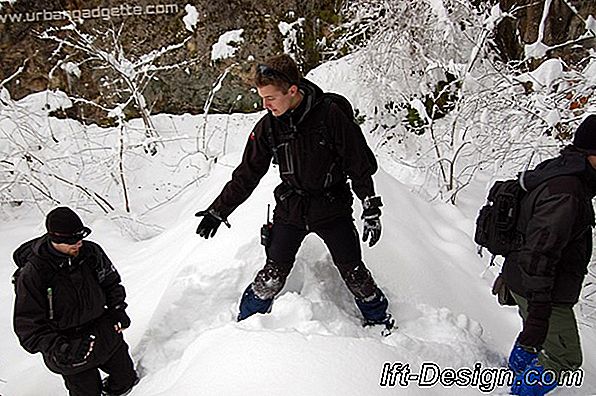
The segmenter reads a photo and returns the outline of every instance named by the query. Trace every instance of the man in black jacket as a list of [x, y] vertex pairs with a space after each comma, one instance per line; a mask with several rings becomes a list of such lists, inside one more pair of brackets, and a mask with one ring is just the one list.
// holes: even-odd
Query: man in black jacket
[[[118, 273], [100, 246], [92, 242], [82, 240], [92, 231], [85, 227], [77, 214], [67, 207], [58, 207], [48, 214], [46, 220], [47, 234], [22, 244], [13, 255], [19, 268], [14, 276], [16, 296], [14, 310], [14, 329], [23, 348], [30, 353], [41, 352], [46, 365], [51, 371], [62, 375], [71, 396], [125, 395], [138, 381], [128, 349], [121, 332], [130, 326], [130, 320], [126, 312], [125, 291]], [[109, 374], [102, 384], [99, 369]]]
[[509, 254], [504, 264], [502, 275], [518, 306], [523, 320], [523, 328], [518, 337], [509, 358], [509, 366], [522, 377], [533, 369], [535, 373], [550, 373], [543, 382], [533, 385], [524, 381], [512, 387], [513, 394], [524, 395], [543, 395], [554, 388], [559, 377], [562, 370], [576, 370], [583, 363], [578, 331], [573, 307], [578, 301], [582, 285], [592, 253], [592, 228], [594, 224], [594, 212], [591, 201], [596, 194], [596, 116], [592, 115], [585, 119], [576, 132], [573, 144], [563, 150], [559, 157], [545, 161], [532, 170], [520, 176], [520, 183], [527, 192], [521, 202], [519, 222], [524, 238], [520, 247]]
[[255, 79], [258, 92], [268, 113], [258, 122], [250, 135], [240, 164], [234, 171], [231, 179], [208, 209], [196, 214], [203, 217], [196, 232], [206, 238], [212, 237], [222, 222], [229, 226], [226, 220], [230, 213], [248, 198], [268, 169], [272, 160], [279, 166], [281, 182], [274, 190], [276, 202], [270, 234], [264, 236], [268, 261], [242, 295], [238, 320], [242, 320], [256, 313], [269, 313], [274, 298], [282, 289], [293, 265], [297, 251], [306, 235], [313, 232], [323, 239], [330, 251], [334, 262], [364, 317], [366, 324], [381, 324], [391, 328], [393, 321], [387, 312], [388, 302], [362, 261], [359, 239], [352, 218], [352, 194], [347, 179], [351, 179], [351, 188], [363, 203], [364, 242], [370, 237], [369, 245], [373, 246], [380, 237], [381, 229], [380, 216], [381, 198], [375, 194], [372, 176], [377, 171], [377, 163], [361, 131], [341, 98], [332, 99], [313, 83], [301, 77], [295, 62], [287, 55], [278, 55], [257, 66]]

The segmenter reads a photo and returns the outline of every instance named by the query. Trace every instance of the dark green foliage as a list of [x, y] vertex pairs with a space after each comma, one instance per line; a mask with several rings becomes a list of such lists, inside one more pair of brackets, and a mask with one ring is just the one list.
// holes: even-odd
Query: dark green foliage
[[[432, 94], [425, 95], [423, 102], [427, 114], [431, 119], [436, 120], [443, 118], [456, 107], [456, 104], [459, 99], [459, 94], [458, 92], [461, 87], [461, 82], [457, 80], [456, 76], [449, 72], [445, 72], [445, 80], [438, 81]], [[422, 118], [417, 109], [413, 108], [410, 104], [405, 104], [406, 114], [403, 122], [407, 129], [415, 134], [420, 135], [424, 133], [424, 129], [428, 122]]]

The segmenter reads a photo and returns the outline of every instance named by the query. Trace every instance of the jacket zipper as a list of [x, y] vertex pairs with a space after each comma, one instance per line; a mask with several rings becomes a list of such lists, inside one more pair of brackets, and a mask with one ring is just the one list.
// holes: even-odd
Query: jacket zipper
[[47, 296], [49, 307], [49, 319], [52, 320], [54, 319], [53, 299], [53, 291], [51, 287], [47, 288]]
[[[83, 301], [79, 292], [79, 287], [76, 286], [71, 277], [72, 265], [72, 261], [70, 256], [68, 259], [68, 267], [69, 265], [68, 274], [68, 279], [72, 287], [77, 304], [79, 317], [78, 319], [80, 320]], [[81, 279], [83, 279], [82, 268], [79, 268], [76, 270], [81, 271]], [[80, 286], [83, 287], [83, 285]]]

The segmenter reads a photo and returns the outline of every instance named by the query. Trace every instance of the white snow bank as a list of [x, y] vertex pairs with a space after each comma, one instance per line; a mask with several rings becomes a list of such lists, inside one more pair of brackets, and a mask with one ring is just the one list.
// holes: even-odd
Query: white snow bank
[[[521, 324], [514, 308], [500, 308], [490, 293], [493, 270], [485, 271], [486, 261], [477, 257], [471, 235], [475, 210], [483, 203], [485, 187], [474, 186], [474, 194], [466, 195], [466, 213], [446, 204], [431, 204], [419, 198], [393, 176], [381, 170], [374, 176], [378, 192], [383, 196], [383, 235], [378, 245], [371, 249], [362, 244], [364, 260], [388, 298], [399, 328], [389, 338], [380, 337], [378, 329], [362, 329], [360, 316], [323, 243], [314, 234], [307, 237], [300, 250], [292, 273], [269, 315], [256, 315], [241, 323], [234, 322], [241, 293], [264, 263], [265, 257], [257, 233], [265, 218], [267, 203], [273, 203], [272, 190], [278, 181], [277, 168], [271, 168], [250, 198], [229, 218], [233, 228], [220, 227], [214, 239], [203, 240], [194, 233], [199, 220], [193, 214], [204, 208], [217, 196], [239, 160], [247, 136], [258, 115], [250, 115], [236, 122], [230, 138], [228, 155], [220, 157], [208, 178], [164, 205], [151, 218], [164, 225], [165, 231], [150, 239], [138, 242], [125, 238], [112, 222], [82, 215], [93, 231], [92, 238], [103, 246], [120, 271], [127, 290], [132, 327], [125, 332], [143, 379], [130, 395], [258, 395], [269, 394], [300, 395], [479, 394], [478, 389], [436, 386], [423, 389], [412, 383], [406, 388], [379, 386], [384, 363], [407, 362], [415, 373], [424, 361], [432, 361], [444, 368], [472, 367], [478, 361], [485, 367], [501, 367]], [[5, 280], [5, 287], [0, 288], [0, 335], [3, 341], [0, 362], [0, 392], [3, 396], [64, 395], [62, 380], [45, 369], [39, 355], [29, 356], [19, 347], [10, 325], [13, 299], [12, 286], [7, 282], [14, 267], [9, 264], [0, 266], [0, 278]], [[3, 223], [0, 232], [0, 249], [7, 260], [18, 243], [43, 232], [42, 215], [15, 210], [15, 220]], [[326, 90], [336, 88], [358, 104], [367, 100], [348, 62], [337, 62], [311, 74]], [[580, 329], [584, 343], [586, 383], [580, 390], [562, 391], [558, 394], [588, 394], [596, 392], [594, 345], [596, 341], [593, 330], [582, 325]], [[173, 123], [192, 131], [192, 119], [159, 116], [156, 123]], [[164, 156], [164, 165], [178, 162], [180, 153]], [[356, 202], [355, 219], [360, 217], [360, 205]]]

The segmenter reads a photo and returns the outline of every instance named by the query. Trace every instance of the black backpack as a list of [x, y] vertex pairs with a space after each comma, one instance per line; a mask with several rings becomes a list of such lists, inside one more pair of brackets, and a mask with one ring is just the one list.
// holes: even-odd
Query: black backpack
[[482, 248], [486, 248], [493, 256], [493, 260], [496, 255], [507, 256], [511, 251], [520, 246], [523, 241], [523, 233], [517, 228], [521, 201], [526, 192], [520, 184], [519, 179], [511, 179], [503, 181], [497, 181], [492, 185], [487, 198], [487, 202], [481, 209], [476, 220], [476, 227], [474, 241], [480, 246], [479, 253], [481, 254]]
[[355, 122], [355, 114], [352, 106], [348, 99], [343, 95], [331, 92], [325, 92], [322, 99], [326, 107], [326, 112], [327, 112], [331, 103], [335, 103], [346, 116], [351, 120]]
[[31, 263], [39, 273], [44, 284], [52, 278], [53, 272], [48, 266], [38, 265], [38, 261], [33, 252], [33, 244], [40, 238], [35, 238], [20, 245], [13, 253], [13, 260], [17, 266], [17, 268], [11, 277], [11, 281], [16, 289], [16, 281], [26, 263]]

